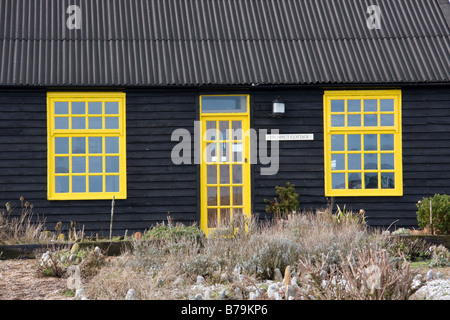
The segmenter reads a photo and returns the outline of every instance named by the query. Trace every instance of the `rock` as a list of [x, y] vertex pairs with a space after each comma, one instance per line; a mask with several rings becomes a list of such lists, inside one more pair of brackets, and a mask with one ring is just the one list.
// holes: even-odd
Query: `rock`
[[259, 293], [258, 291], [256, 292], [250, 292], [249, 296], [249, 300], [257, 300], [259, 297]]
[[100, 257], [104, 256], [103, 255], [101, 250], [97, 245], [94, 249], [94, 252]]
[[220, 299], [223, 300], [226, 298], [226, 289], [223, 289], [220, 294]]
[[199, 285], [203, 285], [205, 284], [205, 280], [204, 277], [199, 275], [198, 277], [197, 275], [197, 279], [196, 284]]
[[274, 271], [274, 281], [277, 282], [281, 282], [283, 281], [283, 277], [279, 268], [275, 268]]
[[65, 235], [61, 233], [60, 233], [57, 238], [57, 241], [65, 241]]
[[291, 296], [293, 299], [296, 295], [296, 292], [294, 288], [292, 288], [294, 287], [290, 285], [288, 286], [287, 287], [287, 288], [285, 292], [285, 296], [288, 300]]
[[128, 300], [136, 300], [135, 290], [133, 289], [129, 289], [126, 295], [125, 299]]
[[426, 276], [427, 281], [429, 281], [433, 280], [434, 276], [434, 274], [433, 270], [429, 270]]
[[210, 300], [211, 298], [211, 290], [207, 289], [209, 290], [206, 290], [204, 296], [206, 300]]
[[77, 243], [75, 243], [72, 247], [70, 252], [72, 253], [70, 254], [76, 254], [78, 253], [80, 249], [80, 245]]
[[82, 298], [85, 298], [84, 288], [79, 288], [78, 290], [77, 288], [75, 295], [75, 299], [82, 300], [86, 300]]
[[202, 294], [198, 294], [195, 296], [195, 300], [203, 300], [203, 298]]
[[436, 278], [439, 279], [443, 279], [444, 277], [443, 273], [439, 271], [436, 273]]
[[236, 287], [235, 290], [235, 295], [237, 299], [243, 299], [242, 289], [240, 287]]
[[269, 299], [275, 299], [276, 297], [276, 293], [280, 294], [278, 293], [279, 289], [278, 284], [274, 283], [270, 285], [267, 290], [267, 294]]

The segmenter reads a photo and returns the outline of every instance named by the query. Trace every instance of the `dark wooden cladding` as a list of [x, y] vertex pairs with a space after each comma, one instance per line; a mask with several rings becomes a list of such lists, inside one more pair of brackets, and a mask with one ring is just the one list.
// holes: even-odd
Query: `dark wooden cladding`
[[[166, 220], [168, 210], [175, 221], [189, 224], [199, 221], [199, 166], [194, 164], [177, 166], [171, 162], [171, 150], [179, 142], [171, 142], [172, 131], [182, 127], [194, 133], [194, 121], [198, 119], [198, 98], [202, 91], [191, 89], [175, 89], [126, 89], [127, 147], [127, 200], [116, 200], [114, 223], [114, 233], [118, 235], [139, 230], [145, 230], [157, 223]], [[20, 195], [34, 205], [34, 212], [47, 220], [47, 229], [52, 230], [56, 222], [61, 221], [67, 226], [70, 221], [76, 221], [80, 228], [84, 225], [86, 233], [109, 233], [111, 200], [85, 201], [47, 201], [47, 157], [46, 90], [40, 89], [0, 91], [0, 204], [2, 208], [8, 200], [16, 206], [15, 212], [20, 213]], [[402, 117], [403, 127], [403, 157], [404, 197], [355, 197], [335, 198], [335, 203], [357, 211], [362, 208], [366, 210], [369, 224], [375, 226], [387, 226], [398, 219], [397, 226], [416, 226], [416, 202], [423, 197], [439, 193], [450, 193], [450, 87], [402, 88], [403, 103]], [[300, 196], [301, 210], [312, 210], [325, 207], [328, 199], [324, 198], [323, 127], [323, 89], [263, 89], [254, 88], [250, 91], [251, 99], [251, 127], [257, 129], [279, 129], [281, 133], [314, 133], [315, 141], [280, 141], [280, 171], [274, 176], [261, 176], [260, 171], [262, 164], [253, 165], [252, 202], [253, 213], [263, 219], [270, 217], [265, 211], [264, 199], [272, 199], [275, 195], [275, 186], [284, 184], [288, 181], [295, 184]], [[279, 95], [286, 103], [286, 115], [280, 119], [270, 118], [271, 102]]]

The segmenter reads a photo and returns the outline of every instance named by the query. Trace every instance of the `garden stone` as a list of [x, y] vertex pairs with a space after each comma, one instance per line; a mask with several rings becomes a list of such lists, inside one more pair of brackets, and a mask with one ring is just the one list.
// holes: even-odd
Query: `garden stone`
[[296, 296], [296, 292], [294, 288], [292, 287], [294, 286], [289, 285], [286, 290], [285, 295], [287, 298], [294, 297]]
[[76, 254], [78, 253], [80, 249], [80, 245], [77, 243], [75, 243], [72, 247], [70, 252], [72, 253], [70, 254]]
[[100, 248], [97, 246], [94, 248], [94, 252], [100, 257], [104, 256], [103, 255]]
[[84, 288], [79, 288], [78, 290], [77, 288], [75, 295], [75, 299], [82, 300], [86, 300], [82, 298], [86, 297], [85, 296], [84, 292]]
[[429, 281], [433, 279], [434, 278], [434, 274], [433, 270], [429, 270], [426, 276], [426, 279]]
[[257, 300], [259, 297], [259, 292], [250, 292], [249, 296], [249, 300]]
[[281, 282], [283, 281], [283, 277], [281, 272], [279, 268], [275, 268], [274, 271], [274, 281], [277, 282]]
[[206, 290], [204, 296], [206, 300], [210, 300], [211, 298], [211, 290], [207, 289], [209, 290]]
[[439, 279], [443, 279], [444, 277], [443, 273], [439, 271], [439, 272], [436, 273], [436, 278]]
[[205, 284], [205, 280], [204, 277], [199, 275], [198, 277], [197, 275], [197, 279], [196, 284], [199, 285], [203, 285]]
[[242, 291], [240, 287], [236, 287], [235, 290], [235, 294], [237, 299], [243, 299], [243, 296]]
[[135, 290], [133, 289], [129, 289], [126, 295], [125, 299], [128, 300], [136, 300]]
[[195, 300], [203, 300], [203, 296], [201, 294], [197, 294], [195, 297]]
[[220, 294], [220, 299], [223, 300], [226, 298], [226, 289], [223, 289]]

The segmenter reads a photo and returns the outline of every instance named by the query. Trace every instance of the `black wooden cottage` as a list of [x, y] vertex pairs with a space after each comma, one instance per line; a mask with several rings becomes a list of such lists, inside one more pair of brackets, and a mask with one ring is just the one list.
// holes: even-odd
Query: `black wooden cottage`
[[49, 230], [59, 221], [75, 221], [88, 232], [109, 231], [111, 200], [115, 198], [114, 234], [147, 229], [170, 216], [177, 222], [188, 224], [198, 222], [204, 230], [217, 227], [239, 212], [267, 218], [264, 199], [275, 197], [275, 186], [293, 183], [300, 196], [300, 208], [306, 210], [324, 207], [330, 198], [352, 210], [365, 209], [371, 226], [416, 226], [416, 202], [426, 195], [450, 193], [450, 4], [448, 0], [68, 0], [0, 0], [0, 203], [15, 202], [22, 196], [34, 206], [34, 211], [47, 220]]

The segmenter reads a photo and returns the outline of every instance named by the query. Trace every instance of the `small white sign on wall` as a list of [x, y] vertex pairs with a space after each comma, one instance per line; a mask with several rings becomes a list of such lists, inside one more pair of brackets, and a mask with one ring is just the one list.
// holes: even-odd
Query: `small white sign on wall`
[[266, 136], [266, 140], [269, 141], [310, 141], [314, 140], [314, 134], [267, 134]]

